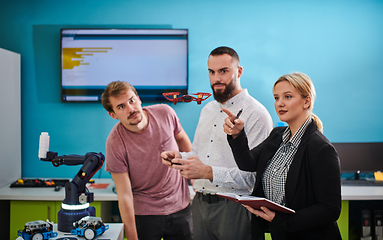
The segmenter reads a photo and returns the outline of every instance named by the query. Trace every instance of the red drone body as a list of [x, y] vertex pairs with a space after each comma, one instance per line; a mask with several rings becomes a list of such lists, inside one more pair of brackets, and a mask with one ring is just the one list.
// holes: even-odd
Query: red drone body
[[[198, 103], [196, 104], [201, 104], [201, 102], [205, 100], [211, 96], [211, 93], [203, 93], [199, 92], [194, 94], [188, 95], [184, 95], [179, 97], [177, 96], [181, 94], [178, 92], [166, 92], [168, 93], [163, 93], [163, 96], [170, 101], [174, 103], [175, 106], [177, 102], [190, 102], [195, 101]], [[193, 95], [197, 96], [198, 97], [190, 96]], [[168, 96], [172, 96], [172, 98], [170, 97]]]

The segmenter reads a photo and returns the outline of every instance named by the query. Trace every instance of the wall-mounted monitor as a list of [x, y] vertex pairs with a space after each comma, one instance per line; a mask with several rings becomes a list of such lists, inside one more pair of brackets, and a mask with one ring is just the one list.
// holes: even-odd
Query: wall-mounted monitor
[[163, 92], [178, 92], [182, 94], [187, 94], [188, 84], [188, 29], [61, 29], [61, 102], [98, 102], [103, 91], [110, 82], [118, 80], [128, 82], [136, 88], [142, 101], [167, 101], [162, 95]]

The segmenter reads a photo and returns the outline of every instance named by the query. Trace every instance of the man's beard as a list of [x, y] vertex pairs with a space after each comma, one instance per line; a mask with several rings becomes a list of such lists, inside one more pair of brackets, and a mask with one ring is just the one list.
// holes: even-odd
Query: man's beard
[[[215, 100], [222, 104], [229, 100], [231, 98], [236, 86], [236, 81], [235, 76], [228, 85], [221, 83], [216, 83], [212, 85], [211, 86]], [[224, 85], [226, 86], [224, 90], [218, 89], [220, 90], [216, 91], [214, 89], [214, 85], [220, 85], [218, 84]]]

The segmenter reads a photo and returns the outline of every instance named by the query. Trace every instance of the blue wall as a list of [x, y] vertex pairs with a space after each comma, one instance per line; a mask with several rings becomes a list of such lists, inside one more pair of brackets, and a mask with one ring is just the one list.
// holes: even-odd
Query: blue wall
[[[333, 142], [383, 142], [382, 106], [383, 68], [381, 57], [383, 53], [383, 1], [374, 0], [358, 1], [258, 1], [251, 0], [235, 1], [204, 1], [166, 0], [159, 1], [139, 0], [90, 0], [44, 1], [17, 0], [0, 2], [0, 47], [16, 52], [21, 53], [22, 135], [22, 177], [73, 177], [80, 167], [63, 166], [56, 168], [38, 159], [38, 146], [39, 136], [42, 131], [48, 131], [51, 137], [50, 150], [65, 154], [84, 154], [89, 151], [105, 152], [105, 141], [115, 121], [109, 117], [100, 104], [90, 103], [60, 103], [60, 48], [59, 30], [63, 27], [87, 26], [110, 27], [168, 27], [189, 29], [189, 92], [210, 91], [207, 68], [207, 56], [213, 48], [223, 45], [231, 46], [238, 51], [244, 70], [242, 86], [267, 107], [276, 125], [278, 119], [274, 110], [271, 88], [275, 80], [281, 75], [294, 71], [300, 71], [308, 74], [315, 84], [318, 95], [314, 111], [323, 121], [325, 135]], [[188, 135], [192, 140], [202, 106], [193, 103], [173, 105]], [[95, 176], [111, 177], [103, 170]]]

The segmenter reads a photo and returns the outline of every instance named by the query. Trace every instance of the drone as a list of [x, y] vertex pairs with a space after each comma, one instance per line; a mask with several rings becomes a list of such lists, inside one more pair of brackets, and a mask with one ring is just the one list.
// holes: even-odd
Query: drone
[[[195, 101], [198, 103], [196, 104], [201, 104], [201, 102], [205, 100], [211, 96], [213, 94], [209, 93], [205, 93], [199, 92], [194, 94], [188, 95], [184, 95], [179, 97], [177, 96], [181, 94], [178, 92], [166, 92], [168, 93], [163, 93], [163, 96], [170, 101], [174, 103], [175, 106], [177, 102], [190, 102]], [[196, 95], [198, 97], [190, 96], [192, 95]], [[168, 96], [172, 96], [172, 98], [170, 97]]]

